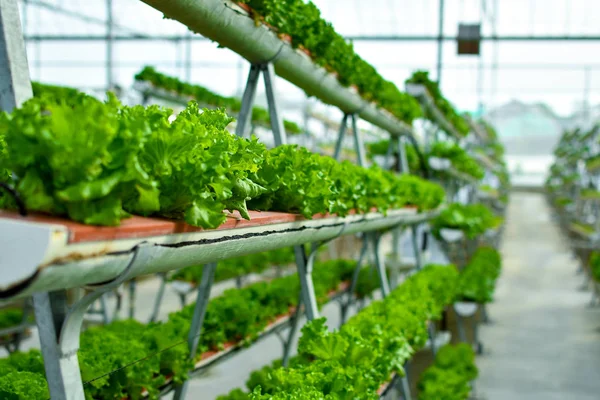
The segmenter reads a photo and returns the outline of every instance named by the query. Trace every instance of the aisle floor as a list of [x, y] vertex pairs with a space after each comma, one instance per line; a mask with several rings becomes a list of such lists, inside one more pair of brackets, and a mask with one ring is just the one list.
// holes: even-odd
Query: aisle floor
[[550, 212], [541, 194], [517, 193], [511, 197], [502, 251], [503, 257], [503, 273], [498, 285], [494, 303], [488, 308], [492, 324], [482, 326], [480, 333], [485, 353], [476, 360], [481, 373], [476, 386], [478, 397], [488, 400], [593, 400], [600, 399], [600, 307], [590, 308], [591, 291], [582, 289], [583, 276], [577, 274], [577, 263], [557, 227], [550, 219]]

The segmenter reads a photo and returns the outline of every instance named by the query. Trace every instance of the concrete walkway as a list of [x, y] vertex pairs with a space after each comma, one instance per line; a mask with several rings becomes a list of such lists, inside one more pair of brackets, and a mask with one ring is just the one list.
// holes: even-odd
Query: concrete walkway
[[567, 243], [550, 219], [550, 212], [541, 194], [517, 194], [512, 195], [502, 250], [503, 258], [503, 273], [496, 292], [496, 301], [488, 309], [493, 323], [481, 328], [481, 338], [485, 346], [484, 355], [478, 357], [477, 363], [480, 371], [480, 377], [477, 382], [477, 396], [489, 400], [600, 400], [600, 308], [588, 308], [591, 292], [581, 290], [583, 276], [576, 274], [577, 262], [571, 255]]

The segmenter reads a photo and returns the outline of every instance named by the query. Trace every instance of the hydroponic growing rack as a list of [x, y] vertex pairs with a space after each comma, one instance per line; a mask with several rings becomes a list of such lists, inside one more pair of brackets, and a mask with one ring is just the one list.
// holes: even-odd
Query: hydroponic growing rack
[[[217, 261], [241, 255], [293, 246], [301, 285], [301, 300], [308, 319], [314, 319], [318, 314], [311, 273], [316, 250], [319, 245], [343, 235], [362, 233], [365, 244], [361, 260], [368, 248], [372, 249], [383, 297], [389, 293], [390, 287], [379, 252], [381, 233], [394, 230], [396, 249], [400, 231], [410, 225], [417, 269], [423, 265], [416, 227], [437, 216], [439, 210], [418, 213], [416, 207], [389, 211], [386, 215], [377, 212], [343, 217], [324, 215], [308, 220], [294, 214], [274, 212], [251, 212], [251, 220], [247, 221], [232, 213], [218, 229], [206, 230], [192, 227], [182, 222], [154, 218], [132, 217], [118, 227], [91, 227], [63, 219], [39, 215], [24, 216], [8, 211], [0, 211], [0, 252], [7, 255], [0, 260], [0, 297], [6, 301], [32, 296], [44, 359], [46, 375], [52, 399], [83, 399], [84, 395], [77, 357], [81, 325], [87, 308], [105, 293], [140, 275], [165, 272], [194, 265], [205, 264], [189, 334], [190, 357], [195, 357]], [[236, 131], [238, 135], [245, 135], [260, 76], [264, 78], [272, 130], [276, 145], [285, 144], [287, 140], [277, 103], [274, 81], [276, 74], [328, 104], [338, 107], [344, 113], [335, 154], [337, 159], [348, 122], [353, 124], [354, 143], [359, 165], [366, 165], [365, 152], [360, 133], [356, 127], [357, 119], [361, 118], [385, 130], [394, 138], [408, 136], [414, 139], [412, 127], [360, 96], [355, 90], [342, 86], [333, 74], [318, 66], [304, 52], [294, 49], [265, 26], [257, 26], [244, 9], [234, 2], [219, 0], [142, 0], [148, 4], [199, 33], [246, 58], [251, 64]], [[24, 43], [19, 20], [17, 0], [3, 0], [0, 16], [2, 28], [0, 48], [6, 60], [1, 65], [0, 107], [8, 112], [32, 96]], [[424, 91], [409, 89], [435, 117], [436, 126], [454, 137], [460, 137]], [[93, 288], [90, 293], [68, 309], [65, 290], [84, 286]], [[199, 363], [194, 369], [202, 369], [233, 354], [237, 345]], [[270, 326], [262, 336], [276, 332], [285, 324], [297, 324], [297, 316], [291, 315]], [[398, 146], [403, 172], [408, 172], [402, 141], [390, 140], [391, 146]], [[187, 387], [185, 383], [168, 387], [175, 390], [175, 400], [185, 397]], [[406, 398], [410, 397], [405, 378], [393, 377], [390, 384], [400, 383]], [[430, 345], [433, 351], [440, 342], [430, 328]], [[455, 173], [456, 181], [473, 184], [473, 180]], [[307, 252], [304, 245], [312, 242], [312, 250]], [[343, 290], [331, 298], [347, 293]]]

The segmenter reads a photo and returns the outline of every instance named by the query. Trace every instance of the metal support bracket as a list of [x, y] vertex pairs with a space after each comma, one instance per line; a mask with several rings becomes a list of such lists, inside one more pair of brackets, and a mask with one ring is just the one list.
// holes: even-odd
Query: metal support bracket
[[164, 295], [165, 288], [167, 283], [167, 273], [160, 273], [156, 275], [160, 278], [160, 284], [155, 300], [152, 313], [150, 317], [149, 322], [156, 322], [160, 309]]
[[387, 297], [390, 293], [390, 287], [384, 263], [381, 259], [380, 252], [381, 238], [381, 234], [377, 232], [367, 232], [366, 235], [372, 246], [373, 254], [375, 263], [375, 267], [377, 271], [380, 283], [380, 286], [383, 298]]
[[363, 238], [363, 243], [356, 266], [353, 272], [351, 283], [348, 289], [346, 299], [341, 301], [340, 312], [341, 316], [340, 321], [340, 326], [346, 322], [349, 309], [354, 302], [354, 294], [356, 290], [357, 283], [361, 268], [362, 268], [364, 259], [367, 253], [369, 241]]
[[50, 393], [52, 400], [84, 400], [84, 391], [77, 356], [80, 340], [80, 333], [85, 313], [89, 306], [107, 292], [116, 288], [124, 282], [136, 275], [139, 266], [146, 264], [151, 257], [151, 252], [145, 250], [152, 246], [144, 243], [135, 247], [131, 260], [120, 276], [108, 283], [94, 286], [95, 290], [89, 293], [69, 308], [67, 306], [66, 291], [36, 293], [33, 297], [35, 315], [38, 328], [46, 375], [49, 386]]
[[351, 121], [353, 135], [354, 145], [355, 150], [357, 154], [357, 164], [360, 166], [366, 166], [366, 161], [364, 144], [362, 140], [362, 136], [358, 130], [357, 123], [357, 114], [344, 114], [341, 122], [335, 149], [334, 154], [334, 158], [339, 161], [343, 142], [348, 126], [347, 128], [348, 119], [352, 120]]
[[436, 335], [436, 330], [433, 321], [429, 321], [427, 326], [428, 330], [428, 334], [430, 342], [431, 350], [434, 358], [435, 358], [437, 354], [436, 341], [435, 343]]
[[255, 101], [256, 93], [259, 79], [262, 74], [264, 81], [266, 94], [271, 127], [274, 137], [275, 146], [287, 144], [287, 138], [283, 122], [277, 102], [275, 84], [275, 73], [273, 64], [270, 62], [261, 64], [252, 64], [249, 73], [245, 89], [242, 98], [242, 102], [235, 133], [241, 137], [245, 137], [249, 130], [251, 123], [252, 112]]
[[310, 255], [307, 256], [303, 245], [294, 246], [295, 257], [301, 289], [301, 294], [302, 302], [305, 307], [306, 314], [308, 321], [313, 320], [319, 317], [318, 307], [317, 304], [312, 277], [312, 270], [313, 268], [315, 251], [312, 251]]
[[[200, 285], [197, 290], [197, 297], [190, 328], [188, 335], [189, 359], [194, 360], [197, 352], [200, 338], [202, 331], [202, 327], [210, 298], [210, 293], [214, 280], [217, 263], [209, 263], [204, 266]], [[187, 391], [189, 380], [185, 380], [181, 385], [176, 386], [173, 400], [180, 400], [184, 399]]]
[[135, 315], [135, 307], [136, 291], [136, 287], [137, 283], [135, 279], [133, 279], [128, 282], [128, 287], [129, 307], [129, 311], [128, 315], [129, 319], [133, 319]]
[[422, 269], [423, 265], [422, 260], [422, 250], [419, 245], [418, 234], [419, 228], [419, 224], [411, 225], [411, 239], [415, 256], [415, 262], [417, 271]]
[[410, 172], [406, 154], [406, 144], [403, 136], [398, 137], [393, 137], [390, 139], [388, 148], [386, 153], [385, 158], [384, 164], [386, 168], [392, 169], [394, 167], [394, 163], [392, 162], [394, 154], [398, 154], [398, 163], [397, 168], [399, 173], [405, 174], [409, 174]]
[[401, 136], [401, 137], [398, 138], [397, 146], [398, 145], [399, 162], [400, 166], [400, 172], [404, 174], [408, 174], [410, 173], [409, 166], [406, 153], [406, 149], [405, 138]]
[[19, 15], [19, 6], [17, 0], [0, 0], [0, 109], [7, 112], [11, 111], [33, 96], [30, 78], [25, 45], [21, 25], [21, 21]]
[[347, 224], [344, 224], [337, 235], [327, 240], [316, 243], [311, 243], [311, 249], [308, 255], [303, 245], [294, 246], [294, 250], [297, 269], [301, 287], [301, 298], [305, 308], [307, 319], [310, 321], [319, 317], [318, 308], [312, 278], [312, 271], [315, 259], [317, 254], [317, 250], [322, 246], [341, 236], [347, 228]]
[[279, 329], [276, 333], [282, 343], [282, 354], [283, 352], [282, 360], [282, 364], [285, 368], [288, 366], [291, 353], [292, 345], [298, 326], [301, 314], [302, 294], [298, 300], [297, 306], [290, 319], [290, 324], [288, 334], [285, 339]]
[[401, 378], [397, 383], [397, 390], [399, 390], [402, 396], [403, 400], [411, 400], [410, 386], [408, 378], [408, 370], [409, 364], [407, 361], [404, 365], [404, 367], [405, 375], [401, 377]]

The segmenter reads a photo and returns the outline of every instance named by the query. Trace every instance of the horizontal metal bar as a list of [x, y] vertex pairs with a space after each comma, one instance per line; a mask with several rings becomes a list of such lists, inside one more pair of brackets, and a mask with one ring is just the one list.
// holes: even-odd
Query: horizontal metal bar
[[[40, 7], [65, 16], [77, 19], [83, 22], [106, 26], [108, 21], [103, 18], [99, 18], [88, 15], [62, 7], [59, 5], [53, 4], [38, 0], [27, 0], [24, 5], [25, 7], [30, 6]], [[140, 32], [137, 32], [129, 27], [111, 22], [114, 29], [125, 31], [137, 36], [143, 37], [148, 35]]]
[[[488, 36], [481, 36], [480, 41], [596, 41], [600, 40], [600, 36], [596, 35], [492, 35]], [[353, 36], [345, 36], [346, 40], [359, 41], [440, 41], [458, 41], [458, 36], [444, 36], [440, 37], [436, 35], [357, 35]]]
[[[508, 41], [512, 42], [517, 41], [600, 41], [600, 36], [596, 35], [538, 35], [534, 36], [528, 35], [501, 35], [497, 36], [481, 36], [480, 41]], [[200, 41], [208, 41], [209, 39], [200, 35], [188, 36], [184, 34], [158, 35], [133, 34], [129, 35], [117, 35], [113, 36], [113, 40], [120, 41], [183, 41], [187, 40]], [[440, 38], [436, 35], [349, 35], [344, 38], [353, 41], [438, 41]], [[91, 34], [77, 35], [53, 34], [34, 34], [25, 36], [25, 40], [38, 41], [105, 41], [109, 39], [108, 35], [95, 35]], [[441, 38], [442, 41], [458, 41], [458, 36], [445, 36]]]

